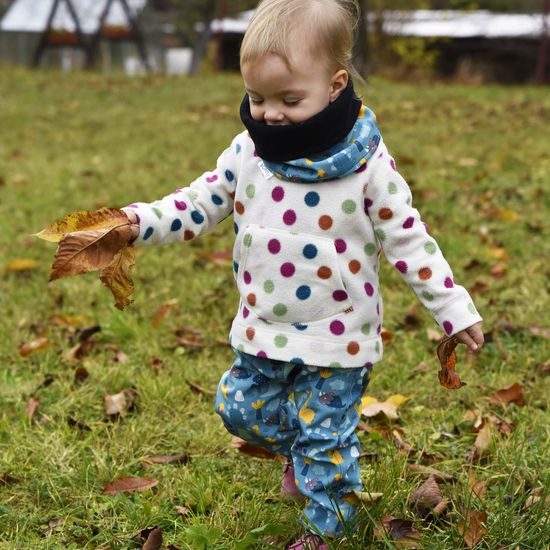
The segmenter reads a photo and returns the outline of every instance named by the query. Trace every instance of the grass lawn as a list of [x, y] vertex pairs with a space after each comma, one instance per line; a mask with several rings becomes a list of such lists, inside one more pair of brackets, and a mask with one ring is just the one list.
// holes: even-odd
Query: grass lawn
[[[191, 79], [103, 77], [97, 75], [32, 72], [1, 67], [0, 80], [0, 548], [141, 548], [150, 528], [160, 527], [166, 547], [228, 549], [282, 547], [300, 532], [300, 506], [279, 499], [280, 462], [252, 458], [235, 450], [212, 406], [218, 380], [233, 358], [225, 342], [237, 301], [231, 270], [222, 253], [232, 249], [232, 224], [228, 219], [207, 236], [186, 244], [137, 251], [135, 304], [120, 313], [95, 274], [47, 283], [55, 246], [29, 236], [71, 211], [153, 200], [180, 188], [210, 167], [241, 126], [236, 112], [243, 91], [238, 75], [204, 76]], [[361, 92], [377, 116], [385, 139], [412, 190], [418, 207], [453, 268], [456, 281], [470, 289], [485, 322], [487, 345], [476, 359], [459, 350], [458, 369], [467, 387], [447, 391], [438, 384], [436, 345], [427, 332], [437, 327], [424, 310], [412, 307], [415, 297], [387, 262], [382, 271], [387, 339], [384, 361], [376, 366], [367, 394], [381, 401], [394, 394], [409, 396], [396, 421], [364, 417], [369, 428], [359, 433], [365, 455], [361, 460], [365, 491], [383, 493], [380, 501], [362, 507], [359, 528], [334, 548], [393, 548], [402, 543], [397, 521], [387, 533], [380, 526], [385, 516], [411, 521], [423, 548], [453, 549], [479, 542], [478, 549], [546, 549], [549, 529], [549, 307], [548, 289], [550, 157], [550, 95], [546, 87], [471, 87], [437, 84], [400, 84], [374, 79]], [[430, 522], [410, 505], [409, 497], [426, 479], [408, 466], [425, 463], [454, 477], [439, 488], [449, 502], [444, 513]], [[124, 476], [156, 478], [158, 484], [149, 490], [108, 495], [102, 492], [106, 484]], [[106, 415], [103, 397], [125, 391], [128, 412], [115, 422]], [[516, 382], [521, 386], [525, 404], [494, 405], [493, 393]], [[147, 456], [186, 454], [185, 464], [149, 464]], [[466, 457], [477, 439], [483, 456], [468, 463]]]

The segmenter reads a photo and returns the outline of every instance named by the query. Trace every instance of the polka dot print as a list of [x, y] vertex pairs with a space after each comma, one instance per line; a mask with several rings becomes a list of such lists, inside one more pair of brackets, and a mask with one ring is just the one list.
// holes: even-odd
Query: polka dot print
[[342, 203], [342, 211], [346, 214], [353, 214], [355, 211], [357, 207], [356, 203], [352, 200], [347, 200]]
[[349, 270], [352, 274], [356, 274], [360, 271], [361, 267], [361, 266], [360, 262], [356, 260], [353, 260], [349, 262], [348, 266]]
[[336, 251], [340, 254], [341, 254], [345, 252], [347, 248], [347, 246], [346, 242], [342, 239], [336, 239], [334, 244], [335, 244]]
[[181, 229], [183, 224], [182, 225], [182, 221], [178, 219], [176, 219], [172, 222], [171, 227], [171, 231], [177, 231]]
[[312, 244], [309, 244], [304, 247], [303, 252], [304, 257], [308, 259], [313, 259], [317, 256], [318, 252], [318, 250], [316, 246]]
[[329, 230], [332, 226], [333, 224], [333, 220], [330, 216], [326, 215], [322, 215], [318, 220], [318, 224], [321, 229], [325, 231]]
[[380, 219], [383, 220], [388, 220], [392, 218], [393, 216], [393, 211], [389, 208], [381, 208], [378, 213]]
[[419, 270], [418, 273], [419, 278], [424, 281], [429, 280], [432, 276], [432, 270], [428, 267], [424, 267]]
[[296, 295], [299, 300], [305, 300], [311, 297], [311, 288], [307, 285], [303, 285], [297, 288]]
[[296, 212], [293, 210], [288, 210], [284, 213], [283, 218], [283, 220], [286, 225], [292, 225], [296, 222], [297, 218]]
[[268, 249], [271, 254], [278, 254], [281, 250], [281, 245], [278, 239], [273, 239], [269, 241], [268, 245]]
[[244, 206], [241, 202], [237, 201], [234, 206], [235, 211], [240, 215], [243, 215], [245, 211], [245, 207]]
[[338, 336], [342, 335], [345, 331], [345, 327], [343, 323], [340, 321], [335, 320], [330, 323], [330, 332], [335, 335]]
[[305, 196], [304, 200], [306, 205], [309, 207], [314, 207], [318, 205], [320, 201], [320, 197], [318, 193], [311, 191], [313, 192], [308, 192]]
[[296, 270], [294, 264], [290, 262], [286, 262], [281, 266], [280, 271], [281, 275], [284, 277], [289, 278], [293, 276]]
[[329, 267], [325, 266], [321, 266], [318, 270], [317, 272], [317, 276], [321, 279], [325, 280], [330, 278], [332, 275], [332, 271]]
[[272, 194], [272, 198], [275, 202], [279, 202], [283, 200], [285, 193], [283, 188], [279, 186], [273, 189]]

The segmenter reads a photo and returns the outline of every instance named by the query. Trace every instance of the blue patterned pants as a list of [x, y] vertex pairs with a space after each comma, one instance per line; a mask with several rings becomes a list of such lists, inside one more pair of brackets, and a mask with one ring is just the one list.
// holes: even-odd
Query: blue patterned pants
[[335, 538], [342, 532], [342, 522], [350, 522], [356, 511], [353, 505], [345, 498], [346, 494], [362, 488], [358, 458], [361, 449], [355, 430], [359, 420], [360, 400], [369, 380], [370, 368], [329, 368], [315, 367], [257, 357], [236, 351], [237, 357], [231, 369], [224, 373], [219, 385], [216, 400], [216, 411], [221, 417], [228, 431], [254, 445], [263, 447], [271, 452], [291, 458], [295, 469], [295, 480], [299, 491], [310, 500], [305, 509], [306, 523], [311, 529]]

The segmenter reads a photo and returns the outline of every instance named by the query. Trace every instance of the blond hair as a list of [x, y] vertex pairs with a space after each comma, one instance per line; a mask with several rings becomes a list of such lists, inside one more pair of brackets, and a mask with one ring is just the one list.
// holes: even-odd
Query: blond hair
[[310, 53], [316, 56], [324, 54], [329, 70], [346, 69], [353, 77], [358, 75], [352, 64], [352, 54], [355, 30], [359, 19], [359, 8], [356, 0], [262, 0], [258, 6], [243, 39], [240, 52], [241, 66], [250, 61], [258, 60], [269, 54], [279, 55], [289, 67], [292, 62], [292, 48], [308, 48]]

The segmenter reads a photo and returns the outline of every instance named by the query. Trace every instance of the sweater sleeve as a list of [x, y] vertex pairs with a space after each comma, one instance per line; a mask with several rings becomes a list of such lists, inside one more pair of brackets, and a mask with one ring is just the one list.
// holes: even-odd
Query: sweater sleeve
[[374, 226], [377, 237], [388, 261], [397, 269], [403, 278], [410, 286], [438, 324], [449, 336], [467, 328], [481, 320], [479, 315], [466, 289], [456, 284], [450, 267], [435, 240], [428, 234], [427, 225], [422, 222], [419, 212], [412, 205], [412, 195], [409, 187], [401, 175], [397, 172], [394, 160], [383, 145], [376, 151], [366, 190], [365, 204], [370, 218]]
[[122, 210], [133, 210], [139, 221], [139, 234], [133, 245], [142, 246], [187, 241], [207, 232], [233, 212], [233, 205], [238, 175], [238, 159], [241, 148], [238, 135], [232, 143], [219, 157], [215, 169], [205, 173], [185, 188], [178, 189], [163, 198], [150, 203], [137, 202], [126, 207]]

